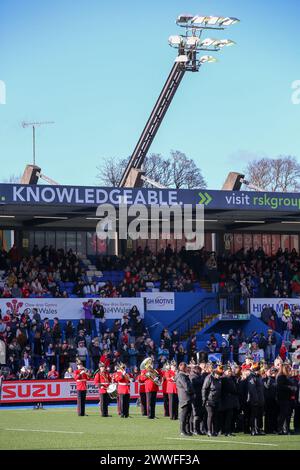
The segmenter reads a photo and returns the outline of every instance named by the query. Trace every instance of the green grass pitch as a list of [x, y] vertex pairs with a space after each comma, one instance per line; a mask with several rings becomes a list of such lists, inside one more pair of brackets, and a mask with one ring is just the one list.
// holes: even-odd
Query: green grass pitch
[[48, 407], [44, 410], [20, 409], [0, 409], [0, 449], [16, 450], [20, 449], [65, 450], [91, 449], [96, 450], [171, 450], [175, 451], [192, 450], [284, 450], [300, 449], [300, 436], [296, 435], [286, 436], [273, 435], [257, 437], [242, 434], [238, 434], [234, 437], [226, 437], [222, 436], [211, 438], [204, 436], [197, 436], [181, 438], [179, 434], [179, 422], [164, 418], [162, 414], [162, 406], [157, 406], [157, 415], [159, 419], [151, 420], [141, 416], [139, 408], [131, 403], [130, 410], [131, 418], [121, 419], [117, 414], [116, 407], [110, 407], [111, 418], [101, 418], [97, 406], [86, 407], [88, 416], [78, 417], [76, 413], [76, 408], [60, 408]]

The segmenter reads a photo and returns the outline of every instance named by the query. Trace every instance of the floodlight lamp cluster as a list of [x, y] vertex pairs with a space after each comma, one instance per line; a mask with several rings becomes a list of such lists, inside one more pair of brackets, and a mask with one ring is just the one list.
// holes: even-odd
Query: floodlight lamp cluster
[[202, 40], [199, 36], [187, 36], [173, 35], [169, 37], [169, 43], [171, 47], [188, 49], [201, 50], [206, 50], [217, 51], [226, 46], [231, 46], [235, 44], [235, 42], [231, 40], [227, 39], [219, 39], [207, 38]]
[[199, 60], [197, 56], [198, 51], [216, 52], [227, 46], [231, 46], [236, 43], [230, 39], [202, 38], [203, 31], [208, 29], [223, 30], [227, 27], [239, 22], [238, 18], [217, 16], [202, 16], [198, 15], [194, 16], [185, 14], [177, 17], [176, 24], [186, 29], [185, 35], [173, 35], [169, 37], [169, 44], [170, 46], [178, 49], [178, 55], [175, 61], [176, 63], [180, 63], [185, 70], [198, 71], [200, 66], [204, 63], [208, 62], [209, 63], [218, 61], [213, 56], [209, 55], [202, 56]]
[[177, 25], [184, 27], [194, 27], [198, 28], [199, 27], [203, 29], [208, 29], [212, 27], [219, 29], [224, 29], [224, 27], [230, 26], [240, 21], [239, 19], [231, 17], [215, 16], [190, 15], [182, 14], [184, 15], [179, 15], [176, 21]]

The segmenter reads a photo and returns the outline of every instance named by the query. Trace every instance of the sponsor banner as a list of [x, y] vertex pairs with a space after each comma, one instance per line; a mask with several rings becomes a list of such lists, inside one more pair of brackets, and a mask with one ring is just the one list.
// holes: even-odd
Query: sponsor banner
[[[2, 390], [0, 404], [13, 403], [39, 402], [48, 401], [54, 402], [57, 401], [77, 401], [77, 396], [76, 383], [72, 380], [65, 379], [67, 380], [50, 380], [12, 381], [2, 381]], [[98, 400], [99, 396], [99, 391], [98, 386], [94, 385], [93, 381], [89, 381], [87, 384], [87, 400]], [[132, 399], [137, 399], [139, 395], [139, 386], [138, 382], [132, 382], [130, 386], [130, 395]], [[158, 394], [158, 398], [162, 398], [162, 393], [161, 390]]]
[[142, 292], [141, 297], [146, 299], [146, 309], [149, 310], [175, 310], [175, 297], [174, 293], [170, 292]]
[[[30, 313], [32, 313], [32, 309], [36, 308], [42, 319], [47, 318], [51, 319], [57, 317], [62, 320], [80, 319], [84, 317], [84, 312], [83, 308], [85, 303], [90, 299], [86, 298], [57, 298], [18, 298], [16, 299], [0, 299], [0, 308], [3, 314], [9, 309], [22, 313], [25, 309], [29, 309]], [[142, 317], [144, 317], [144, 299], [140, 298], [99, 298], [100, 301], [104, 308], [106, 319], [121, 319], [125, 313], [128, 313], [131, 308], [136, 305]], [[92, 298], [93, 302], [98, 299]]]
[[228, 209], [284, 211], [291, 212], [300, 212], [300, 196], [296, 193], [275, 193], [267, 192], [210, 190], [203, 191], [195, 189], [191, 190], [183, 189], [176, 190], [172, 189], [141, 188], [119, 188], [71, 186], [32, 185], [10, 184], [0, 184], [0, 200], [2, 204], [17, 204], [22, 205], [26, 204], [37, 205], [66, 205], [73, 206], [84, 205], [97, 207], [98, 205], [107, 203], [115, 205], [124, 204], [130, 205], [134, 204], [153, 205], [159, 205], [166, 204], [170, 206], [178, 204], [202, 204], [209, 209]]
[[281, 317], [284, 309], [284, 304], [288, 304], [291, 310], [296, 306], [300, 307], [300, 298], [250, 298], [250, 314], [254, 315], [260, 318], [262, 310], [266, 307], [270, 307], [275, 310], [278, 316]]

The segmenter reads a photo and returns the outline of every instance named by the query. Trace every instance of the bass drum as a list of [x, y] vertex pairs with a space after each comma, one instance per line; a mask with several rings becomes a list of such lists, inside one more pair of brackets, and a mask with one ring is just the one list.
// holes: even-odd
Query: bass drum
[[111, 399], [116, 399], [117, 397], [117, 384], [113, 383], [114, 384], [110, 384], [107, 389], [107, 393], [108, 393]]

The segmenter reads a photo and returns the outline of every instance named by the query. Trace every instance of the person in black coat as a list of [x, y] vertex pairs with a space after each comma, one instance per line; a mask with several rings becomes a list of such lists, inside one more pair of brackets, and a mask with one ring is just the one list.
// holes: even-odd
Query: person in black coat
[[202, 375], [199, 365], [194, 365], [191, 369], [191, 371], [189, 376], [192, 384], [193, 390], [192, 412], [191, 419], [191, 427], [194, 435], [202, 435], [205, 434], [201, 431], [200, 426], [203, 419], [203, 414], [202, 391], [202, 387], [204, 382], [205, 376]]
[[263, 421], [264, 394], [264, 387], [262, 379], [259, 373], [260, 367], [259, 363], [253, 363], [251, 367], [250, 373], [247, 379], [247, 400], [249, 404], [250, 410], [250, 430], [252, 436], [265, 434], [262, 429]]
[[225, 436], [233, 436], [232, 430], [233, 420], [233, 410], [238, 408], [238, 396], [237, 385], [230, 366], [227, 366], [224, 371], [224, 375], [221, 380], [222, 386], [221, 393], [221, 406], [223, 422], [223, 432]]
[[263, 380], [264, 387], [265, 407], [265, 433], [270, 434], [276, 434], [277, 432], [278, 406], [276, 398], [276, 392], [277, 388], [276, 383], [276, 378], [277, 370], [273, 367], [266, 371], [266, 376]]
[[298, 371], [294, 369], [290, 369], [290, 380], [293, 387], [294, 385], [294, 390], [291, 395], [291, 404], [289, 417], [287, 421], [287, 428], [289, 433], [290, 428], [290, 424], [293, 414], [294, 416], [294, 429], [297, 429], [297, 417], [296, 413], [298, 397], [298, 388], [299, 384], [298, 379]]
[[277, 420], [278, 428], [278, 435], [284, 435], [289, 434], [289, 422], [291, 410], [291, 398], [293, 393], [296, 393], [297, 389], [292, 382], [289, 377], [290, 373], [288, 365], [283, 363], [280, 367], [276, 378], [277, 390], [277, 399], [279, 407], [278, 422]]
[[188, 374], [188, 370], [186, 362], [181, 362], [178, 367], [179, 370], [175, 378], [177, 388], [179, 404], [180, 414], [180, 431], [182, 436], [191, 436], [192, 434], [190, 431], [190, 421], [192, 410], [193, 390], [191, 382]]
[[216, 369], [205, 378], [204, 383], [202, 389], [202, 400], [206, 408], [207, 412], [207, 436], [211, 437], [218, 435], [219, 429], [219, 418], [221, 399], [221, 377], [223, 373], [223, 368], [220, 364]]
[[237, 380], [237, 386], [238, 396], [240, 407], [240, 413], [238, 419], [238, 430], [243, 431], [245, 435], [250, 433], [250, 406], [248, 400], [248, 382], [247, 380], [250, 373], [250, 366], [243, 364], [241, 368], [241, 373]]

